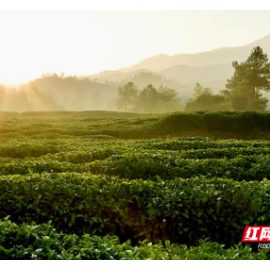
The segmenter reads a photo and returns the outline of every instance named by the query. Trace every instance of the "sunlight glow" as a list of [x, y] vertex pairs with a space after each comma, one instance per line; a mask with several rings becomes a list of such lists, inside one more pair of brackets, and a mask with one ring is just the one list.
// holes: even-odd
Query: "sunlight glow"
[[[195, 53], [225, 46], [237, 46], [244, 45], [270, 33], [269, 23], [270, 11], [265, 11], [0, 11], [0, 29], [1, 37], [0, 60], [0, 83], [7, 84], [25, 82], [38, 77], [43, 73], [63, 72], [67, 75], [87, 75], [96, 73], [106, 70], [114, 70], [130, 66], [149, 57], [160, 54], [173, 55], [183, 53]], [[249, 19], [252, 12], [252, 20]]]

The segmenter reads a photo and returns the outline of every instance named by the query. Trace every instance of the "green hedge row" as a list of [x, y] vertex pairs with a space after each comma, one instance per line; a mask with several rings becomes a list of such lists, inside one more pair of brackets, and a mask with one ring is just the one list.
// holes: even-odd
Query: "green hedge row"
[[[62, 136], [80, 136], [105, 135], [125, 139], [154, 138], [170, 136], [204, 136], [218, 138], [233, 138], [262, 139], [270, 138], [270, 114], [267, 112], [256, 112], [248, 111], [246, 112], [208, 112], [186, 113], [177, 113], [162, 115], [157, 115], [151, 118], [147, 117], [128, 119], [98, 119], [74, 119], [70, 118], [26, 119], [0, 119], [1, 130], [0, 137], [13, 137], [13, 138], [25, 136], [33, 138], [65, 138]], [[31, 116], [35, 118], [35, 113]], [[82, 113], [82, 118], [85, 117]]]
[[270, 131], [270, 114], [267, 112], [256, 112], [248, 111], [246, 112], [208, 112], [186, 113], [176, 113], [163, 117], [157, 122], [152, 124], [153, 129], [153, 134], [168, 134], [174, 136], [189, 134], [192, 134], [198, 136], [204, 136], [224, 138], [265, 138]]
[[[37, 158], [14, 159], [8, 158], [0, 158], [0, 175], [18, 174], [25, 175], [29, 173], [56, 172], [71, 172], [101, 174], [112, 176], [116, 176], [131, 179], [155, 179], [157, 175], [164, 179], [174, 179], [175, 177], [188, 178], [200, 175], [211, 177], [227, 177], [239, 181], [245, 180], [252, 181], [253, 179], [260, 180], [264, 178], [270, 178], [270, 160], [269, 149], [258, 148], [256, 151], [246, 149], [242, 151], [224, 150], [220, 153], [213, 151], [212, 158], [206, 158], [203, 156], [211, 156], [211, 150], [200, 151], [202, 150], [179, 153], [172, 151], [152, 151], [147, 150], [143, 151], [135, 149], [121, 153], [118, 149], [113, 155], [112, 149], [97, 151], [83, 151], [63, 152], [55, 154], [49, 154], [45, 156]], [[221, 158], [222, 153], [224, 153], [225, 158]], [[233, 157], [230, 159], [225, 155]], [[216, 155], [221, 157], [215, 158]]]
[[230, 245], [238, 243], [241, 239], [245, 225], [252, 225], [256, 222], [270, 222], [269, 207], [270, 184], [266, 181], [246, 182], [238, 182], [226, 179], [207, 179], [203, 177], [187, 179], [177, 179], [165, 181], [157, 177], [156, 181], [128, 180], [102, 176], [96, 176], [89, 174], [64, 173], [60, 174], [54, 173], [50, 174], [36, 174], [24, 176], [0, 176], [0, 218], [10, 215], [12, 221], [28, 223], [34, 221], [39, 224], [52, 220], [54, 226], [58, 229], [68, 233], [82, 234], [87, 233], [100, 235], [104, 236], [108, 234], [120, 236], [121, 241], [130, 239], [134, 244], [141, 240], [148, 239], [154, 242], [169, 240], [180, 244], [197, 245], [200, 239], [208, 238], [213, 241]]
[[192, 142], [180, 139], [164, 140], [161, 142], [158, 140], [146, 140], [142, 142], [136, 141], [117, 141], [117, 143], [109, 142], [92, 142], [88, 140], [57, 140], [53, 142], [43, 141], [29, 140], [20, 143], [16, 140], [10, 140], [7, 142], [2, 142], [0, 146], [0, 157], [7, 157], [19, 159], [30, 158], [37, 160], [45, 159], [50, 160], [65, 161], [73, 163], [84, 163], [91, 162], [98, 159], [104, 159], [111, 156], [115, 156], [128, 155], [130, 152], [143, 155], [156, 155], [171, 156], [176, 158], [187, 159], [226, 158], [230, 159], [239, 156], [245, 156], [266, 154], [270, 154], [270, 143], [262, 142], [258, 143], [245, 141], [215, 141], [209, 140], [208, 142], [204, 141]]
[[[118, 142], [109, 141], [102, 139], [102, 141], [98, 140], [93, 140], [86, 138], [63, 139], [45, 140], [38, 140], [26, 138], [21, 140], [19, 139], [10, 138], [5, 140], [0, 140], [0, 157], [10, 157], [20, 159], [29, 157], [33, 157], [37, 158], [43, 156], [43, 155], [70, 152], [72, 153], [74, 151], [79, 152], [88, 150], [88, 152], [104, 152], [108, 151], [112, 152], [117, 142], [118, 149], [128, 149], [129, 145], [128, 142], [118, 140]], [[121, 145], [125, 145], [124, 147]]]
[[0, 222], [0, 259], [19, 260], [43, 260], [47, 259], [52, 260], [116, 260], [142, 260], [146, 259], [165, 260], [174, 260], [178, 259], [183, 260], [206, 260], [235, 260], [239, 259], [246, 260], [266, 260], [270, 258], [269, 251], [261, 249], [257, 253], [253, 253], [248, 245], [244, 247], [240, 245], [235, 246], [225, 250], [222, 244], [204, 241], [200, 241], [200, 246], [188, 248], [184, 246], [171, 245], [169, 241], [165, 241], [164, 246], [161, 243], [153, 245], [145, 241], [136, 246], [132, 246], [130, 242], [120, 243], [118, 237], [114, 236], [108, 236], [102, 237], [96, 236], [92, 236], [85, 234], [81, 236], [59, 233], [54, 229], [50, 223], [39, 225], [34, 224], [30, 225], [24, 224], [18, 225], [6, 219]]
[[127, 141], [123, 140], [112, 141], [102, 140], [90, 140], [87, 138], [61, 139], [47, 140], [19, 139], [8, 138], [10, 139], [1, 140], [0, 149], [0, 157], [24, 158], [31, 157], [40, 157], [44, 155], [70, 152], [71, 154], [73, 151], [80, 152], [87, 151], [90, 153], [94, 152], [97, 153], [108, 152], [117, 154], [135, 150], [140, 151], [151, 151], [164, 150], [164, 152], [170, 150], [176, 151], [184, 157], [187, 158], [192, 157], [192, 153], [198, 151], [198, 154], [206, 150], [206, 157], [212, 157], [213, 154], [219, 157], [224, 153], [228, 157], [244, 154], [257, 153], [262, 150], [266, 151], [269, 149], [270, 145], [269, 141], [253, 141], [231, 140], [217, 140], [217, 141], [195, 137], [196, 138], [185, 138], [172, 139], [130, 140]]
[[179, 159], [225, 159], [223, 158], [232, 159], [238, 157], [250, 156], [257, 155], [270, 155], [270, 147], [259, 147], [255, 148], [251, 147], [235, 148], [231, 147], [219, 149], [214, 148], [210, 149], [192, 149], [176, 151], [170, 150], [144, 149], [130, 145], [128, 148], [118, 146], [116, 150], [114, 145], [105, 148], [95, 149], [91, 148], [88, 150], [80, 151], [76, 150], [70, 151], [64, 151], [54, 154], [48, 154], [45, 156], [39, 158], [35, 158], [35, 160], [44, 159], [51, 160], [64, 161], [69, 162], [74, 164], [83, 163], [88, 163], [97, 160], [102, 160], [112, 156], [121, 158], [135, 155], [140, 156], [147, 158], [163, 157], [166, 159], [170, 158]]
[[175, 177], [188, 178], [200, 175], [203, 175], [209, 177], [227, 177], [239, 181], [246, 180], [250, 181], [254, 179], [259, 180], [270, 177], [270, 155], [258, 155], [244, 156], [240, 155], [232, 159], [223, 158], [195, 159], [185, 159], [181, 157], [181, 154], [173, 153], [168, 153], [166, 154], [157, 152], [153, 153], [143, 153], [132, 151], [129, 153], [108, 158], [104, 160], [97, 160], [88, 164], [81, 165], [79, 170], [74, 167], [73, 171], [79, 171], [91, 172], [97, 174], [103, 174], [131, 179], [137, 178], [146, 179], [155, 179], [157, 175], [165, 179], [174, 179]]
[[199, 150], [224, 149], [224, 148], [228, 149], [255, 148], [253, 149], [260, 148], [266, 148], [270, 146], [270, 141], [256, 140], [245, 141], [243, 140], [236, 140], [232, 139], [228, 140], [212, 140], [208, 138], [194, 137], [181, 137], [183, 138], [164, 139], [157, 139], [145, 140], [135, 141], [135, 143], [144, 149], [148, 149], [169, 150], [179, 151], [188, 150]]

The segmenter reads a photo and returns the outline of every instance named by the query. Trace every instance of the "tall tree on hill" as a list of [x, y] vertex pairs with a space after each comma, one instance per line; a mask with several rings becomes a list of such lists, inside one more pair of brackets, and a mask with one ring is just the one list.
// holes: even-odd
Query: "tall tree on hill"
[[239, 64], [236, 60], [232, 64], [233, 68], [235, 69], [234, 74], [231, 79], [227, 80], [228, 82], [226, 85], [227, 90], [221, 91], [227, 98], [231, 103], [234, 109], [239, 110], [265, 110], [266, 106], [268, 100], [262, 96], [261, 91], [270, 91], [270, 63], [267, 54], [264, 53], [260, 46], [253, 48], [253, 49], [250, 55], [246, 61]]
[[128, 82], [128, 83], [123, 86], [124, 87], [119, 87], [118, 92], [119, 98], [117, 102], [118, 109], [124, 109], [126, 112], [129, 108], [129, 106], [133, 106], [138, 96], [138, 92], [137, 87], [132, 83], [134, 82]]
[[153, 112], [156, 107], [157, 107], [157, 103], [159, 99], [159, 93], [155, 87], [151, 84], [150, 84], [146, 87], [140, 92], [136, 108], [141, 112]]

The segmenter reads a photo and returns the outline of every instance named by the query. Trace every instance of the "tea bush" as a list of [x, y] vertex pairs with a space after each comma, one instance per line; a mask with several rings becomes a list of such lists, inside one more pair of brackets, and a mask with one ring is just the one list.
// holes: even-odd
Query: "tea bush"
[[6, 219], [0, 222], [0, 259], [19, 260], [116, 260], [140, 260], [144, 259], [159, 260], [173, 260], [177, 259], [186, 260], [232, 260], [242, 259], [245, 260], [268, 260], [270, 254], [265, 250], [261, 250], [254, 254], [249, 246], [244, 247], [240, 245], [226, 249], [220, 244], [206, 241], [200, 241], [200, 246], [188, 248], [187, 246], [172, 245], [167, 240], [164, 245], [160, 243], [152, 245], [153, 244], [145, 241], [136, 246], [132, 246], [130, 242], [120, 243], [116, 236], [108, 236], [102, 237], [96, 236], [92, 236], [85, 234], [81, 236], [71, 235], [59, 233], [52, 227], [50, 223], [39, 225], [34, 224], [30, 225], [24, 224], [18, 225]]
[[258, 112], [218, 112], [178, 113], [159, 115], [146, 115], [99, 112], [57, 112], [36, 113], [31, 112], [20, 114], [1, 114], [0, 127], [0, 219], [10, 215], [10, 220], [0, 221], [0, 258], [35, 259], [263, 259], [269, 258], [267, 251], [252, 252], [249, 245], [239, 246], [245, 225], [269, 225], [270, 221], [270, 165], [270, 114]]
[[244, 226], [250, 224], [261, 216], [267, 213], [266, 208], [270, 205], [264, 201], [264, 209], [262, 205], [262, 198], [269, 194], [270, 190], [268, 182], [238, 182], [227, 179], [198, 177], [187, 179], [176, 179], [168, 181], [158, 178], [154, 181], [134, 180], [123, 179], [98, 175], [73, 173], [47, 173], [22, 176], [0, 176], [0, 217], [11, 216], [11, 220], [18, 222], [31, 222], [42, 223], [52, 220], [52, 224], [58, 229], [68, 233], [74, 233], [78, 234], [87, 233], [101, 235], [111, 234], [119, 236], [121, 240], [130, 240], [134, 243], [144, 239], [154, 242], [169, 240], [180, 244], [197, 245], [200, 238], [208, 238], [212, 241], [216, 241], [229, 245], [237, 243], [241, 240]]

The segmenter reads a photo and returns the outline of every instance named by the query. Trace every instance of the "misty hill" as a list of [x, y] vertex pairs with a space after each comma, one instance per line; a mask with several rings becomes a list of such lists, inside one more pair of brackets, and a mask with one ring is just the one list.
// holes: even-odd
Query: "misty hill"
[[180, 65], [192, 67], [201, 67], [219, 65], [233, 62], [231, 61], [237, 60], [241, 61], [247, 58], [251, 50], [249, 45], [248, 47], [223, 48], [212, 50], [212, 51], [195, 54], [182, 54], [171, 56], [165, 55], [165, 54], [152, 57], [145, 60], [131, 67], [119, 70], [124, 73], [133, 71], [139, 69], [145, 68], [152, 71], [156, 72], [160, 72], [165, 69], [168, 69], [175, 66]]
[[37, 79], [25, 85], [24, 88], [28, 90], [27, 92], [32, 92], [31, 99], [33, 95], [38, 101], [40, 99], [44, 104], [44, 100], [48, 100], [47, 104], [50, 104], [49, 99], [51, 100], [51, 104], [54, 109], [63, 110], [87, 110], [106, 109], [110, 108], [110, 103], [112, 99], [116, 97], [118, 90], [116, 86], [94, 82], [86, 78], [68, 77], [62, 78], [56, 75], [52, 75], [54, 76], [50, 76]]
[[0, 111], [15, 111], [19, 112], [32, 111], [77, 111], [100, 110], [117, 110], [118, 90], [119, 86], [122, 86], [131, 80], [135, 83], [139, 90], [142, 90], [150, 84], [157, 88], [162, 85], [176, 90], [182, 102], [188, 100], [190, 90], [183, 86], [180, 83], [170, 79], [165, 79], [161, 76], [146, 72], [140, 72], [128, 78], [112, 84], [108, 83], [94, 81], [86, 77], [66, 77], [55, 74], [46, 74], [41, 77], [31, 81], [16, 88], [12, 88], [8, 86], [0, 85]]
[[178, 65], [184, 65], [194, 67], [200, 67], [211, 66], [215, 65], [228, 64], [235, 60], [240, 61], [244, 61], [248, 56], [253, 47], [259, 46], [270, 56], [270, 34], [265, 37], [249, 44], [245, 46], [237, 47], [228, 47], [217, 49], [211, 51], [194, 54], [181, 54], [173, 56], [164, 55], [160, 55], [149, 58], [131, 67], [122, 69], [119, 71], [124, 72], [128, 72], [143, 68], [148, 69], [152, 71], [159, 72], [165, 69]]
[[11, 89], [5, 86], [0, 86], [0, 100], [5, 102], [0, 102], [0, 111], [46, 111], [51, 110], [55, 111], [64, 110], [74, 111], [91, 110], [106, 110], [115, 109], [115, 104], [118, 91], [118, 87], [114, 85], [103, 84], [91, 81], [87, 78], [67, 77], [60, 77], [55, 74], [47, 75], [29, 82], [21, 86], [17, 89]]
[[121, 83], [121, 81], [131, 79], [138, 74], [143, 73], [148, 73], [152, 71], [145, 69], [139, 69], [137, 70], [124, 73], [120, 71], [104, 71], [100, 73], [89, 76], [90, 79], [92, 79], [97, 82], [112, 83]]
[[194, 54], [181, 54], [173, 56], [170, 56], [163, 54], [152, 57], [145, 60], [128, 68], [124, 68], [116, 71], [111, 71], [108, 73], [102, 73], [94, 75], [92, 77], [116, 82], [120, 78], [123, 80], [127, 80], [131, 74], [137, 74], [142, 70], [146, 70], [157, 75], [161, 75], [164, 79], [172, 79], [181, 83], [181, 85], [187, 89], [192, 89], [197, 81], [198, 82], [205, 86], [212, 88], [214, 92], [224, 89], [226, 82], [233, 74], [233, 69], [231, 65], [231, 62], [236, 60], [240, 62], [246, 60], [253, 47], [257, 46], [261, 46], [264, 51], [270, 56], [270, 35], [249, 44], [245, 46], [237, 47], [227, 47], [216, 49], [211, 51]]
[[159, 72], [159, 74], [166, 78], [174, 79], [184, 84], [188, 84], [196, 79], [196, 81], [203, 83], [220, 82], [220, 81], [224, 82], [225, 85], [226, 81], [226, 78], [230, 78], [231, 77], [233, 73], [233, 69], [231, 64], [223, 64], [214, 66], [197, 67], [193, 67], [182, 65], [177, 65]]
[[159, 72], [152, 72], [146, 69], [142, 69], [135, 71], [124, 73], [117, 71], [108, 71], [89, 77], [98, 82], [113, 84], [122, 85], [129, 81], [133, 82], [140, 88], [144, 88], [149, 84], [153, 84], [156, 88], [162, 84], [175, 89], [178, 92], [186, 96], [190, 96], [192, 94], [191, 92], [196, 82], [199, 82], [204, 85], [212, 88], [216, 92], [224, 88], [226, 83], [226, 79], [230, 78], [233, 73], [233, 69], [231, 64], [221, 64], [223, 65], [200, 67], [193, 67], [182, 65], [177, 65]]

